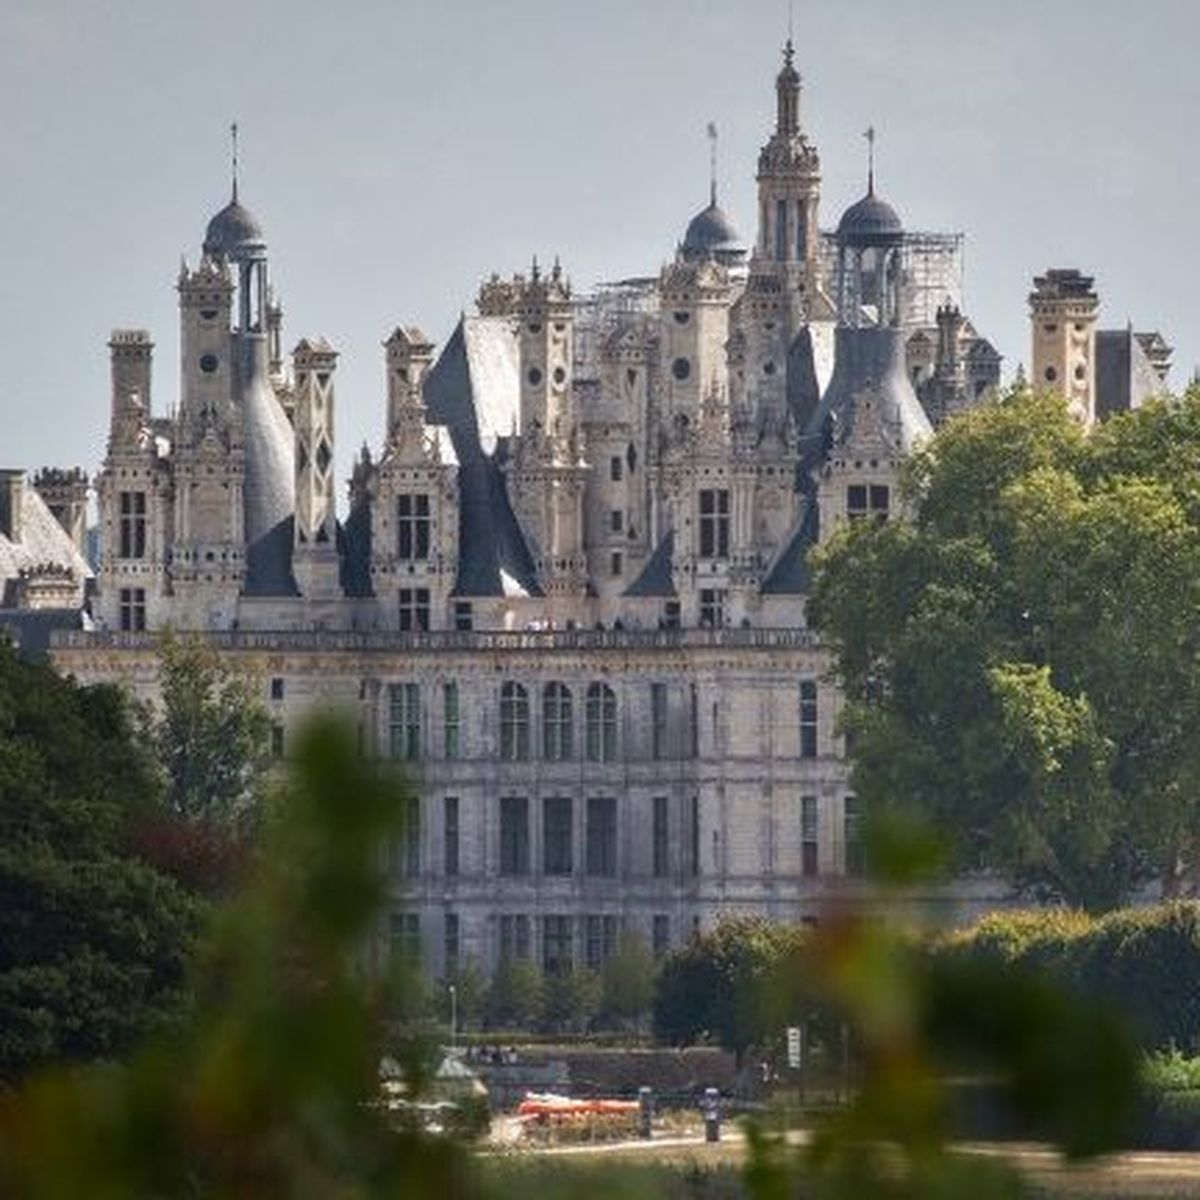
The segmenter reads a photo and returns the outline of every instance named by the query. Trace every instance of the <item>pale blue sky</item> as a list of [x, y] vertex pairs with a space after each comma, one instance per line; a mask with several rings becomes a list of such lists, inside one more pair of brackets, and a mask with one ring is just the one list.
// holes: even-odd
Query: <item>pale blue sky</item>
[[[153, 407], [162, 413], [179, 390], [174, 282], [181, 252], [194, 259], [208, 217], [228, 199], [228, 123], [236, 116], [242, 131], [242, 197], [264, 226], [290, 347], [304, 333], [324, 332], [339, 349], [339, 474], [362, 439], [379, 442], [384, 408], [381, 339], [396, 322], [417, 323], [440, 344], [490, 271], [508, 272], [557, 253], [577, 285], [658, 269], [707, 195], [706, 122], [721, 127], [721, 198], [746, 235], [752, 234], [755, 157], [773, 119], [773, 81], [786, 28], [786, 0], [662, 0], [322, 3], [0, 0], [0, 236], [1, 466], [99, 465], [109, 407], [106, 339], [113, 326], [148, 326], [157, 344]], [[877, 127], [880, 188], [912, 228], [962, 229], [967, 235], [967, 311], [1013, 366], [1027, 355], [1025, 304], [1031, 275], [1050, 265], [1075, 265], [1096, 274], [1107, 326], [1159, 327], [1177, 348], [1174, 382], [1183, 383], [1200, 357], [1197, 244], [1200, 5], [1191, 0], [1002, 0], [861, 0], [840, 4], [795, 0], [796, 57], [805, 80], [803, 118], [823, 157], [823, 225], [863, 191], [863, 129]]]

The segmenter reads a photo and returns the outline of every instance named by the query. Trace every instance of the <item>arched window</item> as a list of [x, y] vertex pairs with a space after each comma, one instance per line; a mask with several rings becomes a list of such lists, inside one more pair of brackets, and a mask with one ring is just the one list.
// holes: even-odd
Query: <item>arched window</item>
[[546, 761], [563, 761], [573, 758], [573, 707], [571, 691], [563, 684], [558, 682], [550, 682], [543, 688], [543, 756]]
[[617, 755], [617, 704], [615, 692], [607, 684], [594, 683], [588, 686], [586, 697], [586, 751], [588, 760], [599, 762], [612, 761]]
[[528, 693], [524, 686], [513, 682], [507, 682], [502, 685], [500, 696], [500, 756], [503, 761], [523, 761], [529, 759], [529, 727], [530, 719]]

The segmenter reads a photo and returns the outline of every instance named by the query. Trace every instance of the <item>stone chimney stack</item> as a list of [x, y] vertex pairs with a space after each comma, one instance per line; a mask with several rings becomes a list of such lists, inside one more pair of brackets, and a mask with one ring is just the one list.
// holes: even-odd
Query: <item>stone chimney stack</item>
[[44, 468], [35, 475], [33, 485], [52, 514], [68, 535], [81, 554], [85, 554], [88, 483], [85, 473], [79, 468], [67, 470], [56, 468]]
[[1071, 414], [1088, 427], [1096, 420], [1095, 335], [1099, 301], [1092, 278], [1075, 269], [1052, 269], [1034, 279], [1034, 288], [1029, 298], [1032, 333], [1032, 385], [1036, 388], [1057, 392], [1065, 397]]
[[150, 425], [151, 407], [151, 378], [153, 343], [147, 330], [117, 329], [112, 331], [109, 344], [111, 359], [112, 391], [109, 451], [138, 446], [143, 440]]
[[24, 483], [24, 470], [9, 468], [0, 470], [0, 535], [15, 543], [22, 542], [22, 518]]

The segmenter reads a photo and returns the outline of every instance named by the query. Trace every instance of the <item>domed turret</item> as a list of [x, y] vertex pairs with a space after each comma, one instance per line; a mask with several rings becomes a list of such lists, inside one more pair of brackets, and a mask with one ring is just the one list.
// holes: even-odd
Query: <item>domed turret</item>
[[730, 217], [713, 200], [707, 207], [693, 217], [688, 225], [681, 248], [684, 260], [693, 261], [711, 256], [728, 265], [741, 260], [747, 252]]
[[261, 226], [249, 211], [237, 201], [235, 186], [233, 199], [208, 222], [202, 250], [207, 254], [234, 259], [241, 257], [249, 250], [260, 251], [265, 247]]
[[893, 245], [902, 240], [903, 228], [901, 220], [893, 207], [875, 194], [872, 187], [864, 197], [846, 209], [841, 218], [837, 230], [837, 236], [840, 242], [856, 246], [870, 246]]

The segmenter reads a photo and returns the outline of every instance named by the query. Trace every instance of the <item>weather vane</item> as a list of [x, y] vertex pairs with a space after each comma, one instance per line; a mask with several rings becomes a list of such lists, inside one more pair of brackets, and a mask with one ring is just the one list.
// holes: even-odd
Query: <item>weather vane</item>
[[230, 124], [231, 146], [232, 184], [232, 200], [237, 203], [238, 175], [238, 125], [236, 121]]
[[707, 126], [707, 134], [710, 144], [710, 203], [715, 207], [717, 200], [717, 148], [718, 130], [715, 122], [710, 121]]
[[868, 127], [863, 136], [865, 137], [868, 143], [868, 193], [873, 195], [874, 189], [874, 149], [876, 134], [874, 125]]

